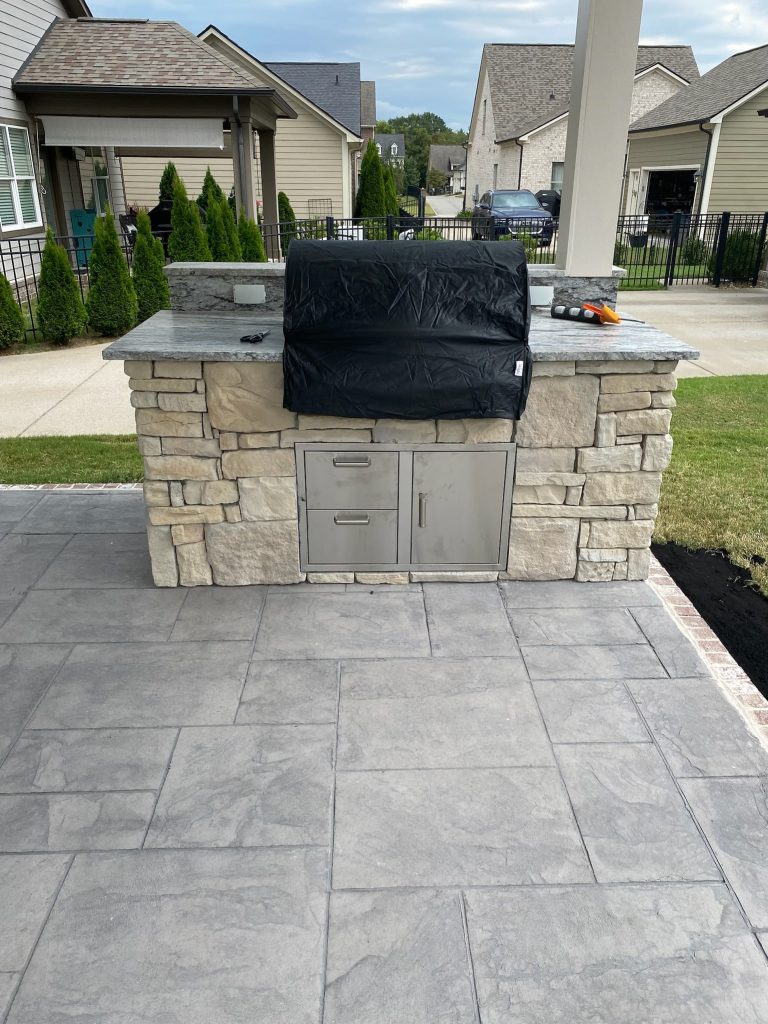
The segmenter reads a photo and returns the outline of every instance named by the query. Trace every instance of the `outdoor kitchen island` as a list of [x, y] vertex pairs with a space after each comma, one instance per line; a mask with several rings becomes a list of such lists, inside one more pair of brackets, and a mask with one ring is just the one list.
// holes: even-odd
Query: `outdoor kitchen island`
[[[135, 406], [139, 449], [144, 457], [148, 539], [155, 584], [162, 586], [322, 583], [402, 583], [432, 580], [487, 581], [495, 579], [608, 581], [645, 579], [662, 477], [671, 455], [670, 423], [677, 361], [697, 358], [697, 351], [644, 323], [600, 327], [551, 319], [548, 311], [533, 313], [529, 339], [534, 375], [521, 419], [370, 419], [296, 414], [283, 407], [283, 334], [280, 313], [162, 311], [104, 350], [104, 359], [124, 360]], [[260, 344], [242, 343], [240, 338], [257, 330], [270, 332]]]

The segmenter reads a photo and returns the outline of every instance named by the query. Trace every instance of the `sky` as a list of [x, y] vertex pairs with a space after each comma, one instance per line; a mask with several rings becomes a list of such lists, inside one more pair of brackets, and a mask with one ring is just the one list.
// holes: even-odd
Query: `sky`
[[[211, 22], [262, 61], [360, 61], [362, 78], [376, 80], [378, 118], [383, 119], [413, 112], [431, 111], [440, 115], [453, 128], [468, 128], [483, 43], [489, 42], [568, 43], [573, 41], [578, 0], [227, 0], [219, 9], [206, 0], [90, 0], [91, 10], [96, 17], [139, 17], [174, 20], [196, 33]], [[640, 42], [648, 44], [691, 44], [702, 73], [733, 53], [768, 43], [768, 0], [645, 0]]]

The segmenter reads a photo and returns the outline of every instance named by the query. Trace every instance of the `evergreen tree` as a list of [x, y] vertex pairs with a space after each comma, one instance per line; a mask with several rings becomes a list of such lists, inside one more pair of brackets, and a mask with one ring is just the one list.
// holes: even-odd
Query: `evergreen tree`
[[385, 165], [383, 169], [384, 177], [384, 185], [386, 212], [394, 216], [398, 216], [399, 212], [399, 208], [394, 173], [391, 165]]
[[207, 211], [206, 230], [207, 241], [211, 259], [218, 262], [229, 262], [230, 255], [229, 239], [224, 225], [221, 204], [215, 200], [210, 203]]
[[143, 211], [138, 215], [136, 240], [133, 255], [133, 282], [138, 302], [138, 323], [142, 322], [158, 311], [170, 307], [169, 285], [163, 271], [165, 260], [162, 242], [152, 236], [150, 220], [147, 212]]
[[138, 302], [128, 266], [123, 254], [111, 211], [107, 208], [104, 216], [95, 220], [95, 239], [89, 262], [89, 272], [90, 284], [86, 304], [89, 326], [99, 334], [110, 336], [120, 335], [128, 331], [137, 323]]
[[174, 185], [171, 218], [171, 232], [168, 243], [168, 251], [170, 259], [175, 262], [190, 261], [195, 262], [211, 260], [211, 255], [197, 205], [189, 201], [183, 182], [178, 177]]
[[164, 168], [160, 181], [159, 188], [159, 201], [169, 201], [173, 199], [173, 190], [174, 184], [179, 176], [174, 164], [169, 161]]
[[25, 327], [23, 314], [15, 299], [10, 285], [4, 275], [0, 274], [0, 349], [9, 347], [23, 341], [25, 336]]
[[200, 196], [198, 198], [197, 205], [207, 212], [210, 204], [212, 200], [219, 201], [224, 198], [224, 194], [208, 166], [204, 179]]
[[219, 202], [224, 228], [228, 239], [229, 259], [232, 262], [238, 262], [242, 261], [242, 250], [239, 237], [237, 225], [233, 212], [226, 198], [223, 195]]
[[296, 237], [295, 222], [296, 224], [296, 217], [288, 197], [284, 192], [278, 192], [278, 218], [281, 226], [280, 235], [283, 254], [286, 253], [292, 239]]
[[387, 211], [384, 187], [383, 165], [373, 141], [369, 141], [366, 153], [360, 169], [360, 182], [357, 199], [357, 215], [361, 217], [382, 217], [386, 215]]
[[245, 262], [267, 262], [267, 254], [261, 232], [258, 226], [253, 220], [248, 218], [241, 212], [238, 222], [238, 232], [242, 254], [241, 258]]
[[82, 333], [86, 325], [86, 313], [68, 256], [64, 248], [56, 243], [52, 230], [48, 228], [41, 264], [38, 286], [37, 318], [44, 338], [59, 343], [65, 343], [72, 337]]

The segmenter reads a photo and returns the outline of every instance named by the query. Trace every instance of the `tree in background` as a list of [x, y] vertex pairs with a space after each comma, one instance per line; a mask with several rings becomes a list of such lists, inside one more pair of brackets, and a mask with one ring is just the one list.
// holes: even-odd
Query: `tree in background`
[[89, 262], [89, 289], [86, 301], [86, 308], [89, 326], [97, 333], [109, 336], [121, 335], [131, 329], [136, 323], [138, 311], [138, 301], [126, 259], [123, 254], [111, 211], [107, 208], [104, 215], [95, 220], [95, 239]]
[[468, 140], [467, 131], [450, 129], [440, 116], [430, 112], [411, 114], [376, 123], [376, 133], [395, 134], [401, 132], [404, 136], [406, 154], [404, 168], [407, 185], [417, 186], [425, 186], [429, 159], [429, 145], [434, 144], [463, 144]]
[[281, 247], [284, 255], [286, 253], [291, 241], [296, 237], [296, 229], [295, 231], [296, 217], [288, 196], [283, 192], [278, 192], [278, 217], [281, 227], [280, 231]]
[[384, 179], [384, 166], [372, 139], [368, 144], [360, 167], [359, 182], [355, 211], [356, 217], [384, 217], [387, 213]]
[[48, 228], [41, 264], [38, 286], [37, 318], [44, 338], [59, 343], [65, 343], [71, 338], [82, 333], [85, 329], [87, 317], [77, 282], [65, 249], [56, 243], [52, 230]]
[[171, 201], [173, 198], [173, 191], [174, 185], [179, 176], [174, 164], [169, 161], [164, 168], [160, 181], [159, 188], [159, 201]]
[[245, 213], [241, 212], [238, 224], [238, 234], [241, 247], [241, 259], [245, 262], [267, 262], [267, 255], [261, 231], [255, 221], [246, 217]]
[[170, 300], [168, 283], [163, 271], [165, 259], [162, 243], [159, 238], [153, 238], [149, 216], [145, 211], [140, 211], [137, 220], [137, 234], [133, 254], [133, 282], [137, 297], [138, 305], [137, 321], [141, 323], [160, 310], [170, 308]]
[[173, 190], [173, 205], [171, 215], [171, 232], [168, 242], [168, 251], [170, 259], [177, 262], [186, 261], [196, 262], [210, 260], [211, 256], [197, 205], [189, 201], [183, 182], [177, 177]]
[[220, 188], [209, 167], [207, 167], [200, 195], [197, 200], [197, 205], [207, 212], [210, 204], [212, 200], [219, 202], [224, 196], [223, 190]]
[[226, 198], [222, 196], [219, 204], [221, 209], [222, 219], [226, 235], [228, 240], [229, 258], [230, 262], [240, 262], [242, 259], [242, 250], [239, 237], [237, 225], [234, 214]]
[[391, 164], [383, 167], [385, 201], [386, 213], [398, 217], [399, 209], [399, 205], [394, 172]]
[[24, 340], [25, 332], [24, 318], [21, 310], [14, 297], [10, 284], [4, 275], [0, 274], [0, 349], [9, 347]]
[[427, 178], [427, 188], [431, 193], [442, 192], [449, 182], [449, 175], [433, 167], [428, 171]]

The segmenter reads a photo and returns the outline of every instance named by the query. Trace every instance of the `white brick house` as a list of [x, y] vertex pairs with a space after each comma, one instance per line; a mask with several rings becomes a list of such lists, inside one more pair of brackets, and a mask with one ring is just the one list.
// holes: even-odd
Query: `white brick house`
[[[486, 44], [483, 49], [467, 147], [466, 204], [471, 205], [474, 196], [492, 188], [561, 189], [562, 181], [573, 56], [572, 45]], [[631, 121], [641, 117], [700, 76], [690, 46], [639, 46]]]

